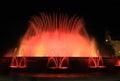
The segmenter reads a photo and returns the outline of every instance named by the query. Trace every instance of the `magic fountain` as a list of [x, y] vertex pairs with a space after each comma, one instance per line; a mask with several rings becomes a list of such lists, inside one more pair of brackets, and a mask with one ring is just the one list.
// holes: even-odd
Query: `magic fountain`
[[[102, 56], [101, 55], [97, 46], [97, 44], [94, 38], [90, 38], [85, 28], [85, 24], [82, 18], [80, 18], [76, 16], [71, 16], [60, 14], [49, 14], [41, 13], [40, 15], [31, 17], [30, 21], [29, 22], [28, 28], [25, 34], [21, 39], [19, 46], [20, 47], [15, 48], [15, 50], [5, 55], [5, 57], [12, 57], [10, 68], [27, 68], [28, 59], [26, 59], [32, 57], [37, 58], [38, 56], [41, 60], [42, 57], [47, 58], [47, 61], [45, 66], [51, 69], [66, 69], [70, 68], [71, 62], [71, 58], [88, 58], [86, 65], [88, 65], [89, 68], [105, 68]], [[79, 59], [78, 61], [80, 61]], [[82, 66], [81, 64], [80, 66]]]

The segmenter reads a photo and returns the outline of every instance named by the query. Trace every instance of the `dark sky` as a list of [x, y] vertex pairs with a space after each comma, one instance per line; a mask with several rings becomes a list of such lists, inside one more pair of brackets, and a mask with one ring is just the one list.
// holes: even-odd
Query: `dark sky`
[[8, 49], [9, 49], [15, 46], [17, 43], [20, 37], [21, 36], [23, 35], [27, 28], [27, 23], [30, 17], [41, 12], [51, 12], [72, 14], [76, 14], [84, 18], [86, 24], [86, 28], [89, 34], [93, 35], [94, 36], [98, 39], [100, 40], [104, 40], [104, 34], [106, 30], [109, 30], [111, 35], [113, 39], [120, 39], [120, 23], [119, 25], [120, 19], [120, 4], [119, 0], [108, 1], [104, 2], [106, 1], [87, 1], [71, 0], [73, 1], [67, 0], [45, 0], [32, 0], [34, 1], [28, 0], [23, 0], [17, 1], [19, 0], [13, 1], [10, 0], [8, 1], [1, 2], [0, 11], [0, 17], [1, 23], [0, 28], [0, 34], [1, 38], [0, 43], [0, 52], [3, 53]]

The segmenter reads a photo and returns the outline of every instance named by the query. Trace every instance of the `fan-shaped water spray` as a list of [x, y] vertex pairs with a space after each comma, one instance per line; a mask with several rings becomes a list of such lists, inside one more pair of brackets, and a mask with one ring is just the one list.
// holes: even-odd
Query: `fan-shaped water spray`
[[[71, 16], [60, 14], [49, 14], [41, 13], [40, 15], [31, 17], [30, 21], [29, 22], [28, 29], [25, 34], [22, 38], [19, 45], [18, 50], [16, 54], [16, 56], [23, 56], [21, 53], [21, 50], [24, 49], [24, 56], [28, 57], [92, 57], [90, 56], [94, 57], [98, 56], [96, 52], [95, 41], [91, 40], [88, 35], [86, 31], [85, 26], [83, 19], [76, 16]], [[52, 52], [51, 50], [55, 51], [56, 54], [52, 54]], [[63, 54], [64, 50], [64, 48], [67, 53], [65, 54]]]

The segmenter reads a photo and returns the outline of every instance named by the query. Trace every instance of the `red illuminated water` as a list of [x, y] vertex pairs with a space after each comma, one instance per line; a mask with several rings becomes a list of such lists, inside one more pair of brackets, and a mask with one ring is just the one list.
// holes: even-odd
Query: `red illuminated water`
[[49, 57], [48, 60], [47, 66], [52, 69], [68, 69], [69, 63], [69, 58], [67, 57]]
[[[10, 68], [26, 68], [27, 66], [27, 62], [25, 57], [23, 56], [19, 58], [20, 57], [13, 56], [11, 61]], [[17, 50], [17, 48], [15, 48], [14, 53], [15, 54]], [[22, 50], [22, 52], [23, 52], [23, 51]]]
[[13, 56], [10, 67], [13, 68], [18, 68], [19, 66], [17, 58], [14, 56]]
[[[69, 58], [67, 57], [49, 57], [48, 59], [47, 66], [52, 69], [67, 69], [69, 65]], [[54, 50], [52, 52], [52, 56], [53, 54], [56, 55], [56, 54]], [[65, 48], [63, 54], [66, 54], [65, 50], [66, 52]]]
[[22, 57], [19, 63], [19, 68], [27, 68], [27, 64], [26, 59], [25, 57]]
[[[59, 15], [55, 14], [51, 14], [53, 15], [41, 13], [40, 15], [33, 16], [29, 22], [28, 29], [23, 37], [21, 38], [20, 43], [18, 49], [17, 53], [16, 51], [16, 56], [35, 57], [96, 57], [99, 55], [96, 53], [96, 49], [97, 51], [98, 49], [96, 45], [96, 41], [92, 38], [89, 38], [89, 37], [86, 31], [85, 26], [83, 19], [76, 16], [73, 16], [71, 17], [67, 15], [63, 15], [61, 14]], [[13, 56], [13, 55], [10, 51], [7, 56]], [[24, 49], [24, 55], [20, 52]], [[55, 51], [55, 53], [52, 53], [52, 51]], [[66, 51], [66, 53], [63, 52]]]
[[103, 61], [101, 56], [97, 57], [91, 57], [89, 58], [88, 67], [91, 68], [105, 68]]
[[115, 66], [120, 67], [120, 59], [118, 59], [115, 65]]
[[26, 58], [24, 57], [20, 58], [13, 56], [12, 59], [10, 66], [10, 68], [26, 68], [27, 67]]

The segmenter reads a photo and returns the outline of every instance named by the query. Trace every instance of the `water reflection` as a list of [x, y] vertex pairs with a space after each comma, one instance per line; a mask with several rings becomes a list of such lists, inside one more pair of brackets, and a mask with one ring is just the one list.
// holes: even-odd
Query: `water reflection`
[[9, 76], [10, 74], [10, 76], [21, 77], [27, 77], [40, 78], [83, 78], [96, 77], [107, 76], [111, 76], [115, 74], [120, 76], [120, 72], [114, 73], [106, 73], [100, 72], [86, 73], [61, 73], [57, 74], [53, 73], [20, 73], [10, 72]]

